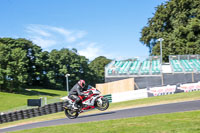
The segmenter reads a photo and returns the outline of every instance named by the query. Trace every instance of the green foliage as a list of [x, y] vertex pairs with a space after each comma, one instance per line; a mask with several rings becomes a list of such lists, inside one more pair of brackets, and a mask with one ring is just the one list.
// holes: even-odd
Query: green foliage
[[70, 74], [69, 81], [70, 89], [78, 80], [83, 79], [87, 80], [85, 81], [89, 83], [90, 83], [90, 80], [88, 80], [89, 74], [88, 59], [87, 59], [83, 56], [78, 55], [77, 53], [68, 49], [61, 49], [60, 51], [56, 50], [52, 50], [49, 54], [47, 61], [46, 61], [49, 67], [48, 68], [46, 71], [46, 76], [48, 80], [48, 84], [52, 87], [56, 88], [60, 88], [64, 89], [66, 85], [66, 80], [65, 76], [67, 73]]
[[53, 50], [50, 52], [44, 51], [38, 46], [34, 44], [30, 41], [25, 39], [0, 38], [0, 91], [8, 91], [10, 92], [19, 91], [26, 86], [41, 86], [56, 89], [65, 89], [66, 85], [66, 80], [65, 75], [70, 73], [69, 82], [70, 89], [78, 80], [83, 79], [85, 80], [87, 84], [95, 85], [95, 83], [99, 82], [103, 82], [104, 76], [104, 66], [110, 61], [104, 57], [100, 57], [91, 62], [89, 68], [89, 61], [86, 57], [78, 55], [77, 50], [73, 48], [72, 50], [66, 49], [57, 50]]
[[95, 75], [93, 78], [95, 78], [95, 81], [99, 83], [103, 83], [104, 81], [104, 71], [105, 71], [104, 69], [107, 64], [111, 62], [111, 60], [106, 58], [107, 57], [101, 56], [100, 56], [96, 58], [89, 64], [90, 69], [92, 70]]
[[4, 91], [8, 91], [12, 92], [16, 89], [20, 88], [26, 84], [31, 83], [35, 80], [35, 76], [34, 75], [36, 70], [35, 67], [35, 54], [40, 52], [41, 48], [36, 45], [35, 46], [32, 42], [25, 39], [20, 39], [4, 38], [0, 38], [0, 80], [1, 78], [0, 85], [0, 89]]
[[148, 24], [142, 29], [140, 41], [146, 45], [149, 49], [151, 54], [154, 55], [159, 55], [160, 53], [160, 49], [159, 42], [157, 42], [157, 39], [162, 37], [164, 39], [163, 44], [163, 60], [167, 62], [169, 54], [170, 55], [177, 54], [183, 55], [181, 54], [200, 54], [200, 1], [198, 0], [171, 0], [157, 7], [154, 16], [148, 20]]

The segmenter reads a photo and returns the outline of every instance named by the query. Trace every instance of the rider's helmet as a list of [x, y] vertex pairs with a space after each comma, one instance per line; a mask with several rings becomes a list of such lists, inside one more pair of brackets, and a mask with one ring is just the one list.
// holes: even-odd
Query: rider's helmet
[[85, 81], [83, 80], [79, 80], [78, 83], [81, 88], [84, 88], [85, 86]]

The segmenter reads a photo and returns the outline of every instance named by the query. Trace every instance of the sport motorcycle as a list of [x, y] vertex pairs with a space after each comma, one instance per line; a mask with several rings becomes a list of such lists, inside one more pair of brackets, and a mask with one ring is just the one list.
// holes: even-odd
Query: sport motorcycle
[[109, 102], [108, 99], [100, 95], [101, 93], [100, 91], [93, 87], [89, 85], [86, 92], [85, 90], [83, 93], [84, 94], [78, 97], [81, 99], [79, 103], [78, 104], [78, 109], [74, 109], [73, 106], [74, 100], [70, 99], [68, 96], [61, 98], [64, 102], [65, 100], [65, 105], [63, 106], [65, 114], [69, 119], [73, 119], [77, 118], [80, 113], [81, 113], [95, 109], [102, 111], [106, 110], [109, 106]]

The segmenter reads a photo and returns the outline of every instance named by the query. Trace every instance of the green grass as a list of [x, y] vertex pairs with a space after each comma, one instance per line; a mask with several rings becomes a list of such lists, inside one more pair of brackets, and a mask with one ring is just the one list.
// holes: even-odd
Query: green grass
[[49, 132], [58, 133], [67, 133], [65, 132], [82, 133], [195, 133], [200, 132], [200, 111], [193, 111], [189, 112], [183, 112], [179, 113], [163, 114], [140, 117], [122, 119], [112, 120], [93, 122], [66, 125], [54, 126], [48, 127], [38, 128], [26, 130], [14, 132], [15, 133], [51, 133]]
[[[183, 101], [200, 100], [200, 91], [195, 91], [197, 92], [182, 93], [171, 95], [161, 96], [153, 97], [142, 99], [134, 100], [123, 102], [115, 103], [111, 103], [110, 106], [107, 111], [117, 110], [118, 109], [129, 108], [145, 106], [161, 104], [177, 102]], [[17, 121], [12, 122], [8, 123], [0, 124], [0, 128], [5, 127], [16, 125], [18, 125], [22, 123], [26, 123], [37, 122], [41, 121], [57, 119], [62, 118], [66, 118], [66, 115], [65, 117], [64, 112], [59, 112], [61, 113], [58, 113], [47, 115], [42, 116], [28, 119]], [[92, 111], [91, 111], [81, 114], [82, 115], [97, 113], [99, 113], [102, 111], [94, 110]]]
[[47, 89], [28, 89], [21, 93], [12, 93], [0, 92], [0, 112], [4, 112], [4, 111], [20, 109], [21, 106], [25, 106], [26, 108], [27, 103], [27, 99], [39, 99], [41, 97], [47, 97], [47, 101], [56, 100], [56, 98], [58, 102], [59, 98], [60, 97], [68, 95], [66, 91], [53, 90]]

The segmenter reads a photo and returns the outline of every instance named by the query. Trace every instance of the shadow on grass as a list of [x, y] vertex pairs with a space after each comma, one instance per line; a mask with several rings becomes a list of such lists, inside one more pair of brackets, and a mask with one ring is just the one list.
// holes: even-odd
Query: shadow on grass
[[42, 92], [35, 90], [20, 90], [22, 91], [15, 92], [15, 94], [19, 94], [31, 96], [37, 96], [41, 95], [54, 96], [60, 96], [60, 95], [52, 93], [46, 92]]

